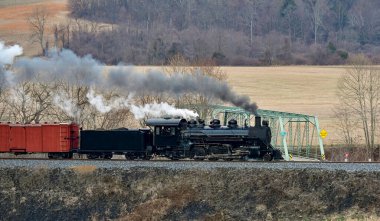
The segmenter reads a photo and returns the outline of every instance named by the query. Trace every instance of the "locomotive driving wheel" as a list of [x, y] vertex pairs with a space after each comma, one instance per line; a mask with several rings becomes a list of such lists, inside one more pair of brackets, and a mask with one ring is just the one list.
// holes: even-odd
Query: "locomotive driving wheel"
[[86, 155], [87, 157], [87, 159], [96, 159], [97, 157], [97, 155], [90, 153]]
[[267, 153], [263, 156], [263, 160], [266, 161], [270, 161], [274, 158], [273, 157], [270, 153]]
[[145, 154], [142, 156], [143, 161], [144, 160], [149, 160], [153, 157], [151, 155]]
[[219, 159], [216, 157], [209, 157], [208, 160], [211, 161], [217, 161]]
[[134, 154], [128, 153], [126, 155], [125, 153], [125, 158], [128, 160], [135, 160], [136, 158], [136, 156]]
[[112, 153], [107, 153], [103, 155], [104, 159], [108, 159], [108, 160], [112, 159], [113, 155]]
[[190, 158], [192, 159], [199, 160], [204, 160], [205, 156], [206, 156], [206, 152], [204, 148], [202, 147], [195, 147], [191, 150], [190, 154]]

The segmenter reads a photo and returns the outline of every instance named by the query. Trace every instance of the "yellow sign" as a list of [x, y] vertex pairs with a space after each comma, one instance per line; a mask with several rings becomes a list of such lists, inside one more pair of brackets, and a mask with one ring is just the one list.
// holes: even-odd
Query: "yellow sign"
[[322, 154], [321, 157], [322, 160], [325, 160], [325, 154]]
[[326, 130], [322, 129], [320, 133], [321, 138], [325, 138], [328, 134]]
[[292, 154], [289, 154], [289, 160], [291, 161], [293, 158]]

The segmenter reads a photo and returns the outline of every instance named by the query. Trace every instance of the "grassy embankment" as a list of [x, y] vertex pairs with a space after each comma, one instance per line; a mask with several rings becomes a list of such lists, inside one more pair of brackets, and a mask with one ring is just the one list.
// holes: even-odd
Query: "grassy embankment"
[[152, 217], [156, 220], [316, 220], [378, 220], [380, 216], [380, 179], [379, 172], [355, 172], [308, 170], [225, 169], [205, 170], [180, 170], [136, 168], [127, 170], [117, 169], [98, 169], [94, 166], [83, 166], [70, 169], [48, 169], [42, 165], [37, 169], [0, 169], [0, 220], [102, 220], [106, 219], [127, 220], [148, 220]]

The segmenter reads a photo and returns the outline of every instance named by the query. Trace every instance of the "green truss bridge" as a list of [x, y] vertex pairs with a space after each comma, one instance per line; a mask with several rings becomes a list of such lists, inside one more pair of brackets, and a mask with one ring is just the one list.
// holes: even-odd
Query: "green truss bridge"
[[[296, 159], [325, 160], [323, 141], [320, 135], [321, 131], [319, 125], [318, 118], [315, 116], [300, 114], [259, 109], [257, 112], [262, 118], [269, 121], [269, 125], [272, 130], [272, 145], [282, 151], [285, 160], [291, 161]], [[250, 126], [251, 122], [254, 122], [254, 115], [241, 108], [215, 105], [211, 106], [208, 106], [207, 116], [208, 120], [218, 118], [225, 126], [230, 119], [236, 119], [239, 125], [245, 125]], [[198, 111], [205, 111], [199, 106], [191, 108]]]

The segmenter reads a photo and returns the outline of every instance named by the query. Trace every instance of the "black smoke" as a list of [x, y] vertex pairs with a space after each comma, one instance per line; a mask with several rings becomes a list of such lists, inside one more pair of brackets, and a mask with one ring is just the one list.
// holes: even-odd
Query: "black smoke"
[[257, 107], [256, 103], [251, 102], [249, 97], [237, 94], [236, 94], [226, 82], [222, 82], [210, 77], [198, 73], [193, 75], [187, 74], [175, 74], [170, 76], [158, 71], [151, 71], [145, 74], [135, 72], [132, 68], [118, 67], [110, 70], [108, 76], [108, 83], [110, 87], [115, 86], [126, 88], [130, 91], [141, 92], [152, 92], [157, 93], [166, 92], [175, 95], [187, 93], [196, 93], [216, 98], [242, 108], [257, 115]]
[[151, 71], [147, 73], [139, 73], [131, 66], [120, 66], [108, 68], [94, 59], [90, 56], [79, 57], [70, 50], [64, 50], [60, 52], [54, 51], [50, 51], [50, 57], [46, 58], [20, 58], [14, 63], [16, 81], [44, 81], [49, 82], [59, 80], [63, 80], [72, 83], [105, 88], [111, 88], [118, 87], [137, 94], [144, 92], [157, 93], [168, 93], [177, 96], [186, 93], [194, 93], [215, 98], [242, 108], [257, 115], [257, 105], [247, 96], [236, 94], [226, 82], [222, 82], [210, 77], [204, 75], [200, 72], [196, 74], [175, 74], [170, 76], [158, 71]]

